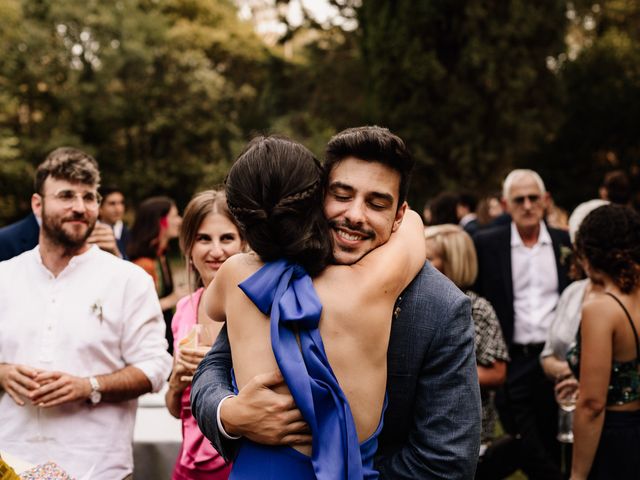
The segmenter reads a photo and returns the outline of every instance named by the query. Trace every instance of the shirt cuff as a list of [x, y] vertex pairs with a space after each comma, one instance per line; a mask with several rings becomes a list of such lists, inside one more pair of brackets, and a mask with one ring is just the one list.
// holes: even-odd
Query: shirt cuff
[[222, 424], [220, 414], [221, 406], [225, 400], [231, 397], [235, 397], [235, 395], [229, 395], [223, 398], [222, 398], [218, 405], [216, 413], [216, 418], [218, 429], [221, 435], [226, 438], [230, 440], [237, 440], [241, 438], [241, 436], [233, 436], [228, 434], [225, 430]]
[[149, 380], [152, 386], [152, 392], [155, 393], [159, 392], [164, 385], [171, 372], [172, 366], [172, 357], [164, 350], [160, 355], [154, 358], [130, 364], [132, 366], [137, 368], [142, 371]]

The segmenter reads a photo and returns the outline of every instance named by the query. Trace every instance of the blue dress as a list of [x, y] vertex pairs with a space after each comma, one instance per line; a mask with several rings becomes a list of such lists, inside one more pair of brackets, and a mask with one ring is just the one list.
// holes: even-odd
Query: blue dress
[[245, 439], [232, 468], [230, 480], [264, 479], [375, 480], [379, 475], [373, 468], [373, 461], [377, 446], [377, 437], [382, 427], [382, 420], [374, 434], [360, 445], [354, 421], [348, 402], [329, 364], [318, 328], [322, 307], [309, 276], [301, 266], [282, 259], [268, 263], [238, 286], [265, 315], [270, 315], [271, 342], [276, 361], [296, 403], [312, 432], [312, 453], [311, 458], [287, 446], [274, 447], [257, 444]]

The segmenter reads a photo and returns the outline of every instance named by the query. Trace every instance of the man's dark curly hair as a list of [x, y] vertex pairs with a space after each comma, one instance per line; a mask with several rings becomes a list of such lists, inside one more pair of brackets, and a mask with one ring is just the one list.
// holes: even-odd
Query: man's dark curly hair
[[331, 260], [331, 246], [328, 225], [322, 210], [323, 200], [322, 167], [310, 151], [300, 144], [283, 137], [255, 137], [240, 155], [230, 170], [225, 182], [227, 205], [240, 226], [250, 247], [266, 262], [284, 258], [302, 265], [311, 276], [317, 275]]
[[610, 204], [598, 208], [589, 214], [582, 223], [576, 237], [576, 249], [579, 256], [586, 259], [592, 268], [608, 275], [619, 289], [624, 293], [628, 293], [640, 286], [640, 214], [628, 207], [614, 204]]

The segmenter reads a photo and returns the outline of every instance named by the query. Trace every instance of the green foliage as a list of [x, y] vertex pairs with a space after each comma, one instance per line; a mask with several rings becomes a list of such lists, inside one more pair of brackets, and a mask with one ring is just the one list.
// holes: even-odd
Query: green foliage
[[251, 129], [264, 123], [265, 116], [256, 107], [270, 53], [248, 25], [237, 20], [235, 5], [230, 1], [194, 0], [121, 0], [114, 2], [75, 0], [10, 0], [2, 4], [3, 28], [0, 34], [0, 113], [0, 161], [7, 167], [0, 171], [0, 182], [7, 183], [19, 182], [21, 189], [9, 192], [3, 188], [2, 195], [8, 197], [0, 211], [0, 221], [20, 214], [18, 196], [27, 197], [30, 190], [24, 180], [30, 173], [24, 165], [37, 165], [53, 147], [72, 145], [94, 154], [101, 165], [104, 183], [119, 183], [133, 203], [154, 193], [167, 193], [184, 205], [205, 179], [219, 183], [225, 176], [218, 163], [226, 168]]
[[546, 66], [546, 58], [563, 52], [564, 2], [547, 2], [543, 5], [522, 0], [496, 1], [439, 1], [425, 2], [368, 0], [359, 11], [364, 59], [367, 70], [370, 121], [388, 126], [397, 132], [409, 143], [419, 163], [413, 185], [414, 198], [424, 199], [444, 188], [464, 186], [485, 191], [496, 188], [503, 174], [518, 160], [530, 155], [544, 138], [553, 132], [557, 111], [556, 101], [558, 87], [556, 79]]
[[[604, 171], [616, 167], [640, 172], [640, 141], [635, 123], [640, 114], [640, 4], [628, 0], [528, 2], [524, 0], [438, 0], [427, 2], [367, 0], [329, 0], [344, 16], [321, 23], [307, 17], [300, 26], [291, 26], [279, 46], [269, 47], [254, 33], [252, 25], [239, 20], [234, 0], [3, 0], [0, 9], [0, 226], [28, 211], [33, 169], [52, 149], [64, 145], [78, 146], [97, 157], [106, 183], [120, 185], [133, 205], [146, 196], [162, 193], [172, 196], [182, 207], [195, 191], [221, 183], [236, 155], [253, 134], [281, 133], [302, 142], [321, 158], [327, 139], [340, 129], [370, 123], [388, 126], [406, 140], [418, 162], [410, 196], [415, 206], [444, 189], [468, 188], [480, 193], [495, 190], [506, 172], [517, 165], [539, 169], [558, 203], [567, 207], [593, 196]], [[359, 25], [355, 31], [336, 27], [356, 19]]]
[[542, 173], [556, 181], [554, 196], [562, 205], [573, 206], [582, 201], [595, 197], [605, 172], [615, 168], [620, 168], [637, 175], [640, 167], [640, 139], [637, 126], [640, 115], [640, 33], [640, 6], [635, 2], [614, 0], [596, 4], [589, 2], [580, 3], [574, 23], [579, 29], [593, 19], [595, 26], [583, 32], [584, 43], [576, 58], [563, 63], [559, 72], [564, 90], [564, 118], [552, 142], [540, 151], [538, 161]]

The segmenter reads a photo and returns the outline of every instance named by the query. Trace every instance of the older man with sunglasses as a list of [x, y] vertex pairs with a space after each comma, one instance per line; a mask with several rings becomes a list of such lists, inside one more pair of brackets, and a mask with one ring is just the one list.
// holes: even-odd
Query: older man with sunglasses
[[71, 148], [60, 148], [53, 151], [37, 169], [32, 205], [33, 212], [42, 222], [36, 247], [0, 264], [0, 445], [2, 449], [30, 463], [39, 464], [54, 460], [73, 477], [110, 480], [130, 478], [132, 474], [132, 440], [138, 396], [161, 388], [171, 370], [171, 357], [167, 354], [162, 314], [152, 280], [143, 270], [104, 251], [89, 242], [98, 216], [100, 175], [95, 160], [84, 152]]
[[474, 239], [478, 255], [479, 269], [476, 291], [491, 302], [497, 313], [512, 360], [507, 369], [507, 381], [497, 401], [501, 420], [507, 432], [522, 438], [522, 468], [530, 479], [561, 479], [559, 445], [555, 438], [557, 426], [557, 408], [553, 393], [553, 385], [543, 374], [538, 357], [543, 347], [559, 296], [568, 283], [566, 257], [570, 244], [568, 233], [548, 227], [543, 221], [549, 197], [541, 177], [533, 170], [518, 169], [511, 172], [504, 180], [502, 202], [512, 219], [511, 223], [479, 232]]

